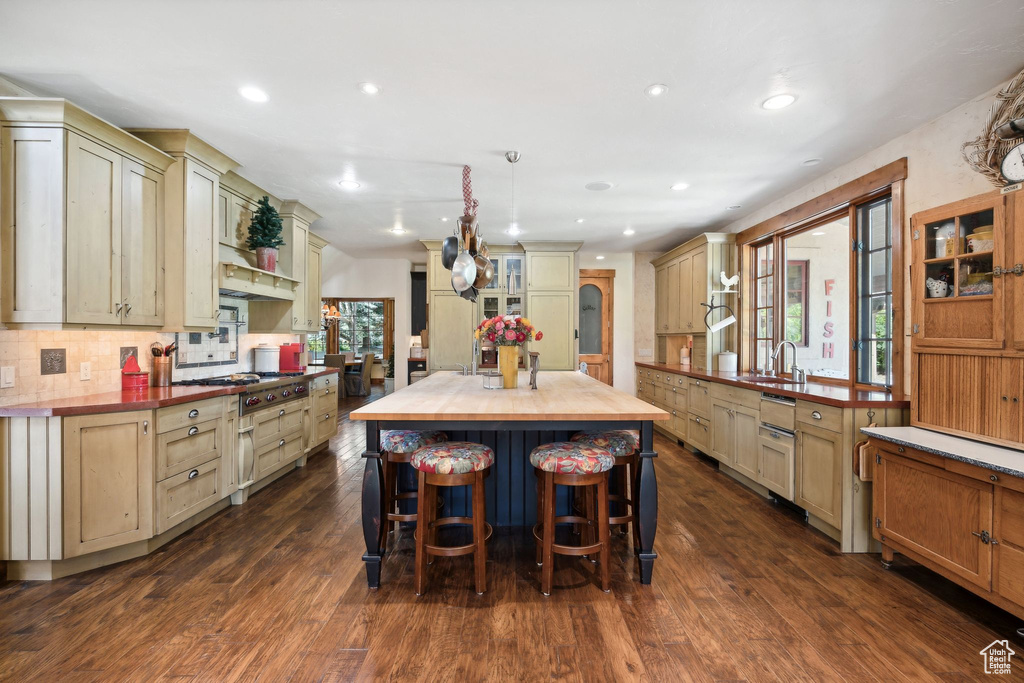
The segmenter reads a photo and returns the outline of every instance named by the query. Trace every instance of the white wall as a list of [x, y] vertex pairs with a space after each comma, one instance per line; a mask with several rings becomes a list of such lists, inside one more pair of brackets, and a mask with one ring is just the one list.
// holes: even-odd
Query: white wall
[[633, 253], [605, 254], [605, 259], [597, 260], [595, 254], [580, 254], [578, 260], [580, 269], [603, 269], [615, 271], [613, 299], [614, 310], [613, 329], [613, 387], [630, 394], [635, 394], [634, 355], [634, 294]]
[[410, 324], [411, 316], [411, 277], [412, 263], [407, 259], [375, 259], [355, 258], [330, 245], [323, 249], [323, 269], [321, 293], [324, 298], [392, 298], [395, 302], [395, 389], [407, 386], [408, 374], [408, 351], [411, 344]]

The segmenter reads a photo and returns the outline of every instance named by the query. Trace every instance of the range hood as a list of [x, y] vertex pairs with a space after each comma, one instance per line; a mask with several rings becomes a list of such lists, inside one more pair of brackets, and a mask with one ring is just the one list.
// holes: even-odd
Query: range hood
[[219, 290], [221, 295], [251, 301], [293, 301], [296, 297], [296, 290], [300, 282], [279, 274], [232, 262], [221, 262], [219, 266]]

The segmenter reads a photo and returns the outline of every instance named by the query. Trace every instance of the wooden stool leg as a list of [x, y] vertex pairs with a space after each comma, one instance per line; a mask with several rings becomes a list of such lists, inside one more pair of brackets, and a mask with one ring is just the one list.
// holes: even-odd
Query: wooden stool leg
[[[623, 498], [630, 498], [628, 483], [628, 471], [629, 465], [625, 464], [615, 468], [617, 494]], [[631, 506], [625, 502], [618, 502], [617, 516], [625, 515], [631, 513]], [[620, 535], [626, 535], [628, 528], [625, 524], [619, 528]]]
[[601, 585], [603, 591], [607, 593], [610, 589], [610, 541], [608, 491], [608, 483], [606, 478], [602, 478], [597, 487], [597, 517], [596, 522], [598, 527], [599, 541], [600, 545]]
[[555, 513], [554, 476], [553, 472], [544, 472], [542, 476], [544, 484], [544, 494], [543, 549], [543, 560], [541, 590], [544, 595], [550, 595], [551, 591], [553, 575], [553, 545], [555, 529], [554, 521]]
[[425, 472], [419, 472], [417, 501], [418, 507], [415, 552], [415, 571], [414, 575], [415, 591], [417, 595], [423, 595], [425, 587], [425, 575], [427, 559], [426, 546], [429, 510], [427, 503]]
[[[427, 537], [427, 543], [430, 545], [437, 545], [437, 539], [438, 529], [432, 524], [438, 519], [437, 508], [437, 499], [439, 487], [428, 483], [425, 488], [425, 492], [417, 495], [425, 495], [427, 499], [428, 510], [427, 513], [428, 521], [425, 530]], [[427, 564], [433, 564], [434, 560], [434, 555], [428, 555]]]
[[[537, 521], [541, 526], [541, 538], [543, 539], [544, 530], [543, 523], [545, 513], [544, 502], [544, 478], [543, 473], [537, 472]], [[540, 567], [543, 563], [543, 540], [537, 540], [535, 544], [536, 546], [536, 564]]]
[[486, 513], [483, 471], [478, 471], [475, 478], [472, 495], [473, 509], [473, 538], [475, 547], [474, 554], [476, 593], [481, 596], [486, 590], [486, 560], [487, 554], [485, 540], [485, 517]]
[[[586, 525], [586, 534], [583, 545], [591, 545], [597, 542], [598, 536], [596, 522], [595, 487], [593, 486], [584, 486], [585, 504], [585, 512], [584, 516], [589, 520], [591, 520], [591, 524]], [[593, 563], [597, 561], [592, 553], [586, 557]], [[601, 478], [607, 491], [607, 477]]]
[[[390, 462], [390, 457], [388, 457], [387, 466], [385, 477], [386, 484], [388, 487], [388, 501], [387, 510], [389, 514], [396, 511], [397, 503], [396, 497], [398, 492], [398, 473], [400, 468], [398, 463]], [[388, 532], [392, 531], [396, 528], [394, 520], [389, 520], [388, 525]]]

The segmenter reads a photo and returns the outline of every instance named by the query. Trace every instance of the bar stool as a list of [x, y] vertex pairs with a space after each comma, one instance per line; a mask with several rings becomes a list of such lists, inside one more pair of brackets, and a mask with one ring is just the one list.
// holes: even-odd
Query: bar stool
[[[538, 502], [538, 522], [533, 531], [538, 547], [538, 560], [542, 567], [541, 591], [545, 595], [550, 595], [553, 575], [553, 554], [579, 556], [600, 553], [601, 587], [604, 592], [610, 591], [610, 574], [608, 490], [608, 472], [613, 468], [614, 458], [608, 450], [580, 443], [556, 442], [539, 446], [531, 451], [530, 462], [539, 471]], [[583, 487], [586, 501], [586, 516], [571, 515], [555, 516], [555, 485]], [[555, 525], [562, 523], [585, 524], [588, 533], [581, 546], [571, 546], [554, 543]], [[593, 543], [594, 525], [597, 529], [598, 541]], [[596, 512], [595, 507], [594, 488], [596, 488]]]
[[[609, 516], [609, 525], [614, 526], [631, 524], [634, 536], [634, 546], [638, 537], [638, 520], [635, 515], [634, 493], [639, 451], [639, 432], [635, 430], [581, 431], [571, 437], [571, 442], [593, 446], [608, 450], [614, 458], [614, 465], [609, 478], [616, 482], [617, 493], [609, 493], [609, 503], [621, 505], [626, 514]], [[622, 529], [624, 535], [626, 530]]]
[[[418, 506], [415, 559], [415, 591], [418, 596], [425, 592], [426, 568], [428, 555], [452, 557], [473, 554], [475, 567], [475, 587], [478, 595], [486, 591], [486, 541], [491, 537], [492, 527], [486, 521], [484, 479], [494, 461], [494, 452], [486, 445], [468, 442], [450, 442], [424, 446], [412, 455], [411, 464], [419, 472], [418, 487]], [[437, 487], [472, 486], [472, 517], [445, 517], [437, 520]], [[440, 527], [455, 524], [471, 524], [473, 529], [473, 543], [461, 546], [439, 546], [435, 544], [436, 531]]]
[[396, 522], [415, 522], [417, 517], [416, 513], [402, 514], [395, 509], [400, 500], [417, 500], [417, 492], [413, 491], [398, 493], [398, 484], [399, 464], [410, 463], [412, 455], [420, 448], [447, 441], [447, 435], [440, 431], [397, 430], [382, 430], [380, 434], [380, 449], [383, 455], [383, 463], [385, 487], [385, 510], [389, 533], [393, 530]]

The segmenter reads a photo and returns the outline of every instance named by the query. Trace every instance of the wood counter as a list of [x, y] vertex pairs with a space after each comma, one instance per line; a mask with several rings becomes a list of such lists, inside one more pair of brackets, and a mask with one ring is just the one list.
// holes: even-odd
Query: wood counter
[[[370, 588], [378, 588], [387, 541], [383, 464], [379, 444], [382, 429], [443, 430], [451, 440], [483, 443], [495, 452], [495, 462], [486, 481], [487, 520], [494, 526], [528, 526], [536, 522], [536, 481], [529, 458], [532, 449], [544, 443], [566, 441], [578, 430], [636, 429], [640, 435], [640, 457], [631, 489], [638, 530], [633, 540], [640, 583], [650, 583], [656, 554], [653, 547], [657, 523], [657, 487], [654, 464], [653, 421], [670, 419], [669, 413], [578, 372], [540, 372], [537, 391], [529, 388], [528, 373], [520, 372], [518, 389], [484, 390], [482, 377], [442, 371], [350, 413], [350, 419], [366, 421], [366, 446], [362, 496], [362, 521], [366, 551], [363, 556]], [[453, 516], [469, 516], [466, 494], [457, 488], [445, 492], [446, 509]], [[406, 468], [405, 490], [412, 488], [411, 472]], [[563, 495], [558, 502], [559, 508], [568, 512], [568, 501]]]

